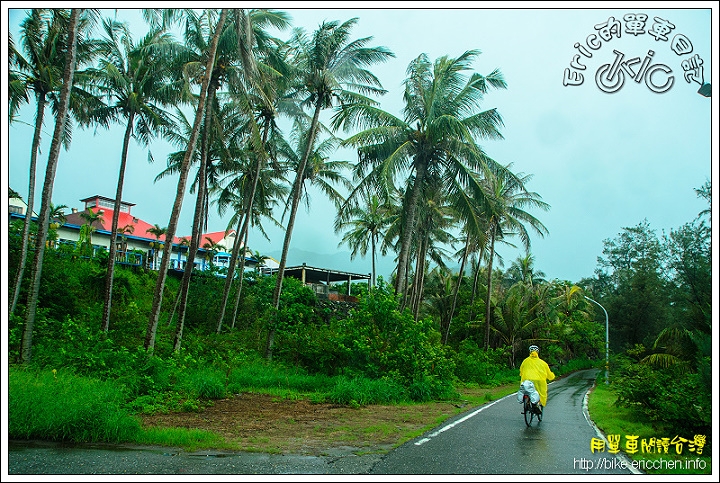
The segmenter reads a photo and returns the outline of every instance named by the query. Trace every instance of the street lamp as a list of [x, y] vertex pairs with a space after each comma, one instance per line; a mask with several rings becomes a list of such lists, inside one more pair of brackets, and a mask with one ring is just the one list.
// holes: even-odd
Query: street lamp
[[608, 315], [606, 310], [601, 304], [587, 296], [583, 296], [588, 300], [598, 305], [603, 311], [605, 315], [606, 327], [605, 350], [606, 354], [605, 363], [605, 385], [609, 384], [608, 376], [609, 358], [609, 334]]

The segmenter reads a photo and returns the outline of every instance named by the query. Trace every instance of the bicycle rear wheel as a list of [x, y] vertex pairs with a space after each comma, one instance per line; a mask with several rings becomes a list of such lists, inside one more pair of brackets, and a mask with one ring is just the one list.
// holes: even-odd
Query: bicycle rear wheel
[[527, 426], [530, 427], [531, 425], [534, 414], [533, 415], [532, 407], [529, 396], [525, 395], [523, 399], [524, 405], [524, 418]]

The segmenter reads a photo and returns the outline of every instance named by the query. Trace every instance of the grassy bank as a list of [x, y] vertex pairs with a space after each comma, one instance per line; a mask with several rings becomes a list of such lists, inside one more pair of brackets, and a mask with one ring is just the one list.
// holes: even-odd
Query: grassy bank
[[[101, 442], [180, 447], [190, 451], [205, 448], [232, 450], [246, 449], [231, 443], [215, 432], [198, 429], [176, 427], [164, 428], [142, 426], [140, 414], [176, 410], [199, 411], [208, 400], [202, 398], [184, 398], [177, 394], [158, 395], [150, 400], [125, 402], [125, 388], [116, 382], [101, 381], [60, 371], [35, 372], [11, 367], [9, 373], [9, 404], [8, 433], [10, 439], [33, 439], [76, 442]], [[187, 381], [177, 381], [180, 387], [186, 386], [187, 394], [217, 394], [231, 386], [231, 393], [254, 392], [269, 394], [281, 399], [304, 400], [315, 402], [332, 401], [341, 396], [348, 408], [379, 404], [403, 405], [403, 419], [416, 418], [417, 426], [393, 426], [394, 436], [401, 444], [440, 424], [445, 420], [470, 408], [507, 396], [518, 390], [515, 382], [489, 387], [469, 385], [457, 387], [457, 399], [451, 405], [446, 402], [415, 403], [403, 400], [390, 383], [385, 387], [382, 381], [358, 381], [288, 373], [274, 369], [263, 373], [259, 366], [235, 376], [229, 375], [223, 380], [206, 373], [204, 377], [190, 374]], [[606, 436], [622, 435], [621, 445], [625, 444], [626, 435], [637, 435], [641, 439], [675, 436], [642, 420], [632, 409], [617, 406], [613, 388], [600, 382], [590, 393], [588, 407], [592, 419]], [[710, 448], [702, 448], [703, 455], [688, 451], [686, 443], [683, 454], [677, 455], [672, 445], [667, 453], [640, 452], [630, 456], [648, 474], [711, 474]], [[345, 434], [352, 431], [362, 434], [391, 430], [380, 426], [371, 413], [366, 421], [354, 422], [365, 427], [345, 428]]]

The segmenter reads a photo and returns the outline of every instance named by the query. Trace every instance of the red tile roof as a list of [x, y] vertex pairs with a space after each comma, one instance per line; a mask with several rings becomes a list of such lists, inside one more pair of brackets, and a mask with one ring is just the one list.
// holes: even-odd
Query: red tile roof
[[[133, 227], [132, 231], [126, 231], [127, 234], [151, 240], [156, 240], [155, 235], [148, 231], [156, 226], [136, 217], [129, 213], [121, 211], [119, 215], [118, 224], [119, 233], [125, 227]], [[104, 212], [102, 217], [93, 223], [94, 227], [99, 230], [111, 231], [114, 210], [102, 207], [94, 207], [86, 210], [94, 212], [101, 210]], [[66, 222], [75, 225], [81, 226], [87, 222], [81, 215], [81, 212], [66, 214]], [[206, 237], [211, 238], [215, 244], [225, 237], [225, 232], [211, 232], [213, 233], [202, 234], [200, 247], [207, 242]], [[190, 239], [190, 235], [182, 237], [175, 236], [173, 239], [173, 244], [180, 244], [183, 238]], [[165, 235], [161, 235], [158, 240], [165, 241]], [[235, 232], [232, 229], [229, 233]]]

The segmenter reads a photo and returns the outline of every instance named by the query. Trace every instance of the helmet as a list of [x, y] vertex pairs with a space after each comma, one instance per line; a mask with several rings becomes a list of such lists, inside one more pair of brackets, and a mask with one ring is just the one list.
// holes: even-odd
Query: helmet
[[531, 345], [529, 348], [529, 352], [538, 352], [539, 354], [539, 347], [536, 345]]

